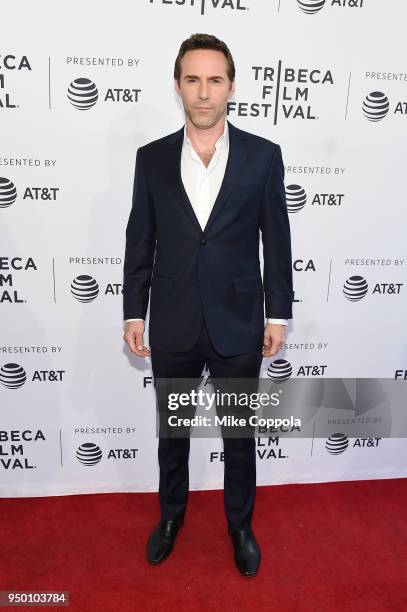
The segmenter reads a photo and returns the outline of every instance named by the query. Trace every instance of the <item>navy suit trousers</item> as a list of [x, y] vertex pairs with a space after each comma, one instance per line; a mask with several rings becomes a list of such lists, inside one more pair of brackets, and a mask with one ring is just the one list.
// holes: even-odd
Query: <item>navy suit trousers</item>
[[[212, 378], [248, 378], [258, 379], [262, 360], [262, 350], [225, 357], [219, 354], [212, 343], [204, 319], [197, 343], [189, 350], [184, 352], [172, 352], [151, 347], [151, 359], [154, 378], [200, 378], [206, 364]], [[242, 529], [250, 526], [254, 507], [256, 484], [256, 459], [255, 440], [254, 436], [242, 438], [223, 437], [224, 453], [224, 505], [228, 527]], [[189, 487], [189, 470], [188, 466], [190, 446], [190, 438], [172, 438], [159, 436], [158, 458], [160, 470], [159, 477], [159, 495], [161, 519], [177, 519], [184, 515], [186, 509]]]

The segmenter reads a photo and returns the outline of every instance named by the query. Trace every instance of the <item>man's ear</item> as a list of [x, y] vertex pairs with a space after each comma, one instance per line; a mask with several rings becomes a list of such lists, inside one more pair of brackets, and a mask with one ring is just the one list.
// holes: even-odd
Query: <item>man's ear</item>
[[230, 94], [229, 92], [229, 97], [232, 97], [234, 95], [235, 91], [235, 81], [233, 80], [231, 85]]
[[178, 83], [176, 79], [174, 79], [174, 84], [175, 90], [176, 90], [179, 95], [180, 93], [180, 89]]

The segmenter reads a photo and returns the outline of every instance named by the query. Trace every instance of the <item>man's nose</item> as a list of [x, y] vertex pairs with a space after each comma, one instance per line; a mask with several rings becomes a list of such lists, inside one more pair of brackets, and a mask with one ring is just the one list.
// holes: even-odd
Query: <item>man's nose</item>
[[209, 96], [209, 89], [207, 84], [201, 82], [199, 90], [198, 95], [200, 99], [207, 99]]

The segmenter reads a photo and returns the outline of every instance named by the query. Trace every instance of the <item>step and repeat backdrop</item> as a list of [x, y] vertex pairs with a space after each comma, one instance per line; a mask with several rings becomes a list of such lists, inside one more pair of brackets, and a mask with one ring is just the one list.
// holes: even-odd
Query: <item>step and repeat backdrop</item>
[[[123, 339], [122, 290], [125, 229], [130, 209], [137, 147], [179, 129], [184, 123], [182, 107], [174, 89], [173, 66], [181, 42], [194, 32], [214, 33], [229, 45], [236, 64], [236, 92], [228, 107], [228, 120], [236, 126], [280, 143], [284, 157], [287, 201], [292, 234], [295, 302], [284, 349], [273, 359], [263, 359], [262, 378], [278, 373], [295, 378], [383, 378], [404, 380], [407, 371], [406, 312], [407, 276], [405, 163], [407, 151], [407, 65], [403, 40], [407, 9], [404, 0], [229, 0], [119, 0], [113, 3], [26, 1], [8, 5], [3, 14], [0, 58], [0, 496], [37, 496], [100, 492], [157, 490], [158, 474], [155, 399], [150, 360], [132, 356]], [[347, 418], [332, 424], [332, 436], [290, 439], [273, 432], [257, 440], [259, 485], [398, 477], [406, 475], [406, 441], [401, 437], [350, 435]], [[206, 489], [223, 487], [222, 439], [192, 439], [190, 466], [191, 489]]]

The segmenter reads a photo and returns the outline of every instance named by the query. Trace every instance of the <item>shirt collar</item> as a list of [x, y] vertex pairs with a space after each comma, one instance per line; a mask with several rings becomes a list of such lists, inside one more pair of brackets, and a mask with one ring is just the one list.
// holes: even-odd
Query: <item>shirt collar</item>
[[[215, 149], [219, 149], [217, 148], [222, 145], [225, 147], [227, 147], [229, 143], [229, 132], [228, 123], [226, 118], [225, 116], [224, 129], [224, 130], [222, 134], [218, 139], [215, 144]], [[186, 128], [186, 123], [184, 126], [184, 143], [192, 147], [192, 143], [188, 136], [187, 137]]]

